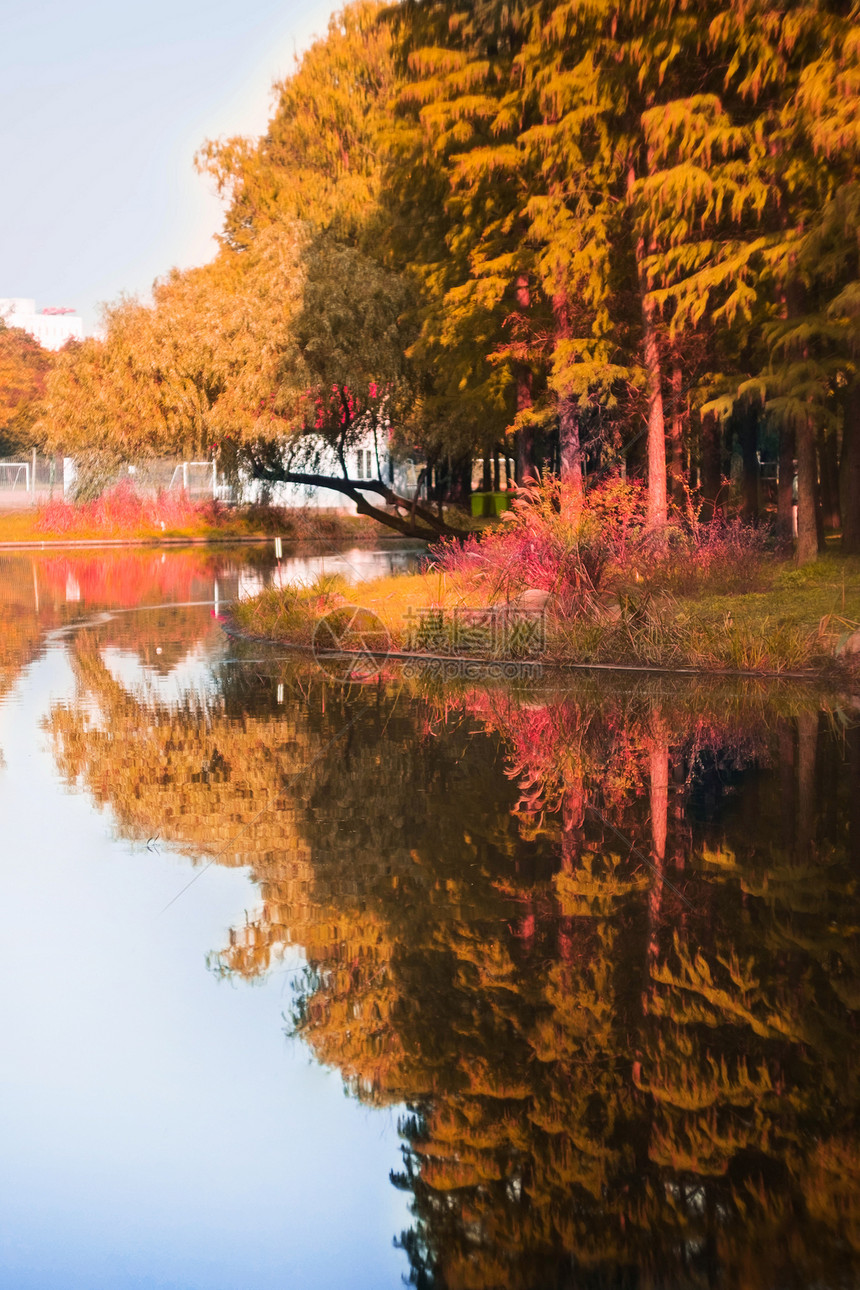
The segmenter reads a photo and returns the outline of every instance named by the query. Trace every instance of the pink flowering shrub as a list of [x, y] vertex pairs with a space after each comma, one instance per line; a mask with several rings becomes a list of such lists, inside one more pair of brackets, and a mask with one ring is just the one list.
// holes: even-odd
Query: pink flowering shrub
[[644, 524], [644, 494], [640, 485], [613, 478], [587, 491], [580, 505], [574, 505], [557, 479], [551, 478], [538, 485], [518, 490], [511, 509], [496, 528], [470, 537], [463, 545], [445, 544], [439, 549], [438, 566], [449, 574], [483, 582], [489, 599], [513, 600], [527, 587], [545, 591], [553, 595], [564, 612], [587, 612], [610, 579], [610, 572], [626, 564]]
[[671, 515], [669, 525], [658, 531], [647, 528], [646, 491], [642, 483], [611, 476], [587, 489], [579, 502], [553, 477], [517, 492], [512, 508], [497, 526], [470, 537], [462, 544], [446, 543], [437, 548], [437, 568], [468, 583], [483, 583], [488, 600], [514, 601], [526, 588], [550, 592], [559, 611], [566, 615], [586, 614], [598, 607], [607, 594], [641, 585], [642, 591], [720, 591], [753, 585], [761, 566], [768, 542], [767, 531], [720, 517], [707, 524], [699, 522], [692, 513]]

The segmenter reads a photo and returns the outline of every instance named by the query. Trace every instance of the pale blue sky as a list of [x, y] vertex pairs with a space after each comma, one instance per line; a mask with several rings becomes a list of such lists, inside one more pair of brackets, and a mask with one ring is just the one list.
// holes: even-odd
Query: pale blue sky
[[326, 29], [329, 13], [342, 6], [333, 0], [157, 0], [132, 5], [114, 0], [0, 0], [3, 36], [0, 42], [0, 296], [35, 297], [38, 309], [50, 304], [78, 307], [90, 332], [97, 321], [97, 305], [125, 291], [146, 294], [153, 280], [174, 265], [183, 267], [207, 260], [215, 250], [211, 238], [220, 226], [221, 209], [209, 180], [193, 171], [193, 155], [207, 136], [262, 133], [270, 112], [272, 82], [293, 70], [293, 55]]

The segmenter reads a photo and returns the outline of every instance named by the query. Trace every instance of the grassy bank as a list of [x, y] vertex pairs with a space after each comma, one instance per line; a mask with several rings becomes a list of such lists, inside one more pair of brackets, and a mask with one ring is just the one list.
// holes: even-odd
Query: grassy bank
[[78, 506], [56, 501], [33, 509], [0, 510], [0, 543], [34, 543], [76, 541], [225, 541], [279, 536], [289, 541], [376, 541], [382, 535], [378, 524], [364, 517], [328, 511], [257, 506], [231, 507], [210, 503], [198, 504], [183, 498], [142, 499], [128, 495], [117, 498], [108, 496], [90, 504]]
[[[380, 618], [395, 650], [473, 657], [540, 657], [550, 663], [598, 663], [748, 672], [819, 672], [832, 668], [848, 636], [860, 627], [860, 560], [831, 557], [801, 571], [786, 561], [773, 560], [763, 572], [755, 590], [716, 594], [706, 588], [692, 593], [631, 589], [595, 617], [569, 617], [550, 600], [543, 611], [544, 644], [538, 649], [509, 637], [494, 641], [476, 611], [486, 606], [479, 589], [443, 573], [393, 575], [349, 588], [338, 579], [327, 577], [308, 587], [273, 589], [235, 608], [234, 619], [240, 630], [254, 636], [310, 647], [319, 620], [346, 604], [358, 604]], [[497, 601], [491, 606], [515, 623], [518, 616], [516, 602]]]
[[319, 621], [333, 613], [331, 637], [346, 628], [351, 644], [363, 620], [351, 627], [347, 605], [358, 604], [380, 619], [392, 647], [398, 651], [475, 658], [512, 659], [539, 658], [548, 663], [611, 664], [733, 672], [821, 674], [849, 669], [860, 656], [844, 650], [853, 632], [860, 632], [860, 559], [828, 554], [804, 569], [769, 548], [766, 534], [734, 524], [679, 530], [655, 550], [642, 526], [619, 524], [616, 497], [610, 515], [562, 516], [554, 498], [537, 498], [492, 532], [438, 553], [436, 565], [423, 574], [389, 576], [351, 588], [329, 576], [312, 586], [270, 590], [234, 609], [237, 629], [250, 635], [310, 647]]

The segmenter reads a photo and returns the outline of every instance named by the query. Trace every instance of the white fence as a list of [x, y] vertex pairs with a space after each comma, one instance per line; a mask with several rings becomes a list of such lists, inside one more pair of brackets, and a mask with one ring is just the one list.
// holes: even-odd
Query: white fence
[[52, 494], [63, 495], [63, 464], [61, 458], [38, 456], [34, 453], [26, 458], [0, 459], [0, 508], [20, 508], [47, 500]]
[[[73, 497], [78, 480], [78, 471], [72, 458], [39, 455], [35, 453], [27, 459], [0, 459], [0, 508], [25, 506], [43, 502], [52, 497]], [[117, 470], [113, 478], [106, 482], [116, 485], [127, 480], [138, 493], [152, 495], [161, 491], [182, 490], [195, 499], [216, 498], [230, 500], [230, 490], [213, 461], [178, 461], [174, 459], [161, 459], [138, 465], [128, 465]]]
[[[127, 482], [141, 495], [154, 495], [160, 492], [181, 490], [197, 501], [212, 499], [227, 503], [256, 503], [266, 499], [273, 504], [289, 508], [355, 511], [355, 504], [339, 492], [311, 486], [279, 483], [268, 485], [243, 475], [238, 481], [228, 481], [213, 460], [183, 461], [175, 457], [122, 466], [104, 484], [109, 486]], [[78, 483], [78, 472], [74, 459], [33, 454], [30, 459], [0, 460], [0, 510], [46, 503], [51, 498], [73, 499]], [[367, 449], [355, 451], [349, 463], [357, 478], [373, 476]], [[323, 462], [320, 468], [323, 474], [327, 468], [337, 475], [341, 471], [338, 463]], [[398, 479], [396, 483], [403, 489], [415, 481]]]

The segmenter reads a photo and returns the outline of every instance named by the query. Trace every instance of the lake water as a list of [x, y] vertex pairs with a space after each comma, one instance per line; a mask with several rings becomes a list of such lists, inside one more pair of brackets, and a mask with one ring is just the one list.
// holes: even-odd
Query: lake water
[[[860, 700], [795, 687], [585, 674], [512, 685], [406, 678], [391, 665], [367, 683], [345, 685], [281, 650], [228, 639], [215, 616], [226, 601], [280, 578], [315, 576], [317, 565], [247, 549], [0, 554], [0, 1034], [0, 1286], [27, 1288], [395, 1287], [662, 1290], [856, 1287], [860, 1270]], [[323, 557], [354, 581], [415, 555], [352, 551]]]

